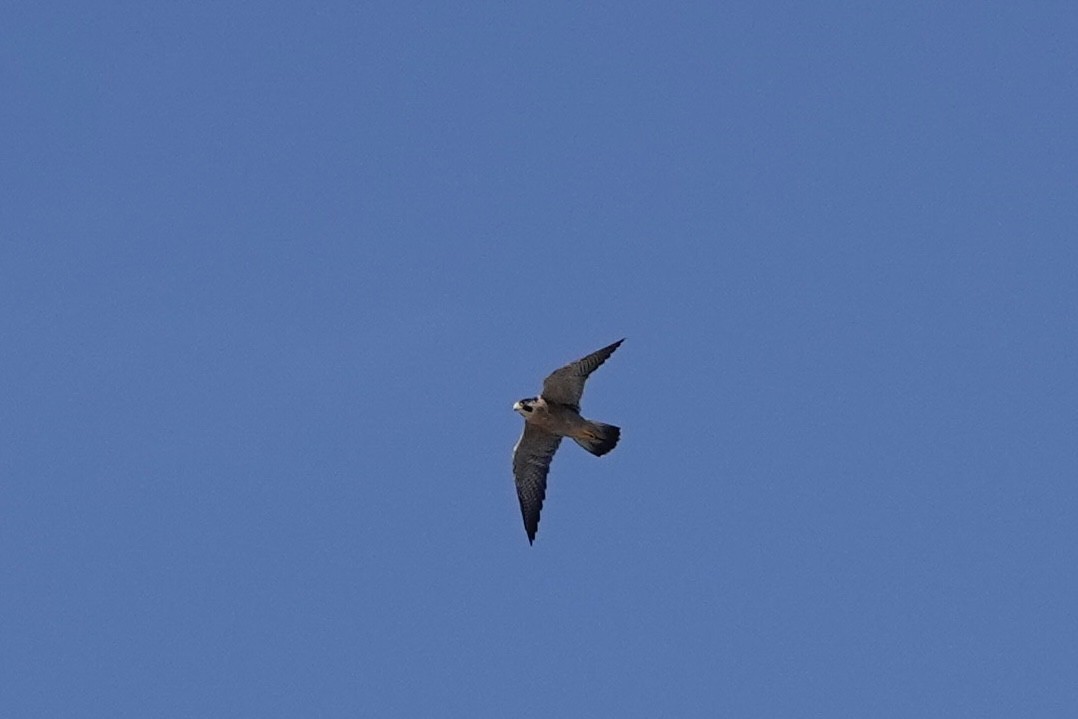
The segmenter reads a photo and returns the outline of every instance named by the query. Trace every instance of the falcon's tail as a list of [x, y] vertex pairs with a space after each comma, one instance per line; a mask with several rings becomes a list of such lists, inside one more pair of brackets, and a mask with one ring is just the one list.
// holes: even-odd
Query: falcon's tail
[[589, 452], [597, 456], [602, 456], [612, 450], [618, 442], [620, 437], [620, 427], [593, 421], [589, 421], [586, 426], [579, 434], [573, 438], [579, 445]]

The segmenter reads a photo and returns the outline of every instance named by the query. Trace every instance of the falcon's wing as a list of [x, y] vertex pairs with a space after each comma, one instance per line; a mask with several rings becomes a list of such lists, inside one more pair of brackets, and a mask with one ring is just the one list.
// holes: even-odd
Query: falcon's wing
[[513, 465], [516, 486], [526, 532], [531, 544], [534, 540], [546, 491], [546, 481], [551, 461], [562, 438], [525, 422], [524, 431], [514, 450]]
[[544, 380], [543, 389], [541, 395], [545, 400], [571, 407], [579, 412], [579, 404], [587, 377], [608, 359], [624, 340], [624, 338], [610, 345], [555, 371]]

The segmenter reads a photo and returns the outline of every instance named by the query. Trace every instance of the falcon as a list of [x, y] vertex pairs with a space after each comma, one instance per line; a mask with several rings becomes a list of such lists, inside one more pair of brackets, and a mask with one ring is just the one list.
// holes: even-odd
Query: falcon
[[512, 406], [525, 420], [523, 434], [514, 448], [513, 467], [517, 492], [525, 528], [530, 544], [534, 541], [546, 492], [547, 477], [552, 459], [563, 437], [569, 437], [594, 456], [603, 456], [615, 447], [620, 437], [620, 427], [584, 419], [580, 413], [580, 402], [587, 377], [606, 361], [623, 342], [624, 338], [555, 371], [546, 378], [540, 396], [519, 400]]

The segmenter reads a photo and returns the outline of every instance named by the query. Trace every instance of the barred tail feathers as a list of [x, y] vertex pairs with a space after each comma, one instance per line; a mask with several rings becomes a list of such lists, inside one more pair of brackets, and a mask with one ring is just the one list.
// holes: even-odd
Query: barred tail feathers
[[572, 437], [581, 447], [596, 456], [602, 456], [614, 449], [620, 438], [620, 428], [616, 426], [593, 421], [589, 421], [579, 435]]

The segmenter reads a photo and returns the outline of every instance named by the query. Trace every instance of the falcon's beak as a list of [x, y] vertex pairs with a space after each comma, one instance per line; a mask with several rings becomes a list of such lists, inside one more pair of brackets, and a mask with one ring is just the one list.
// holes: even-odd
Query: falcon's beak
[[516, 401], [513, 406], [513, 410], [518, 411], [522, 409], [522, 405], [520, 401]]

